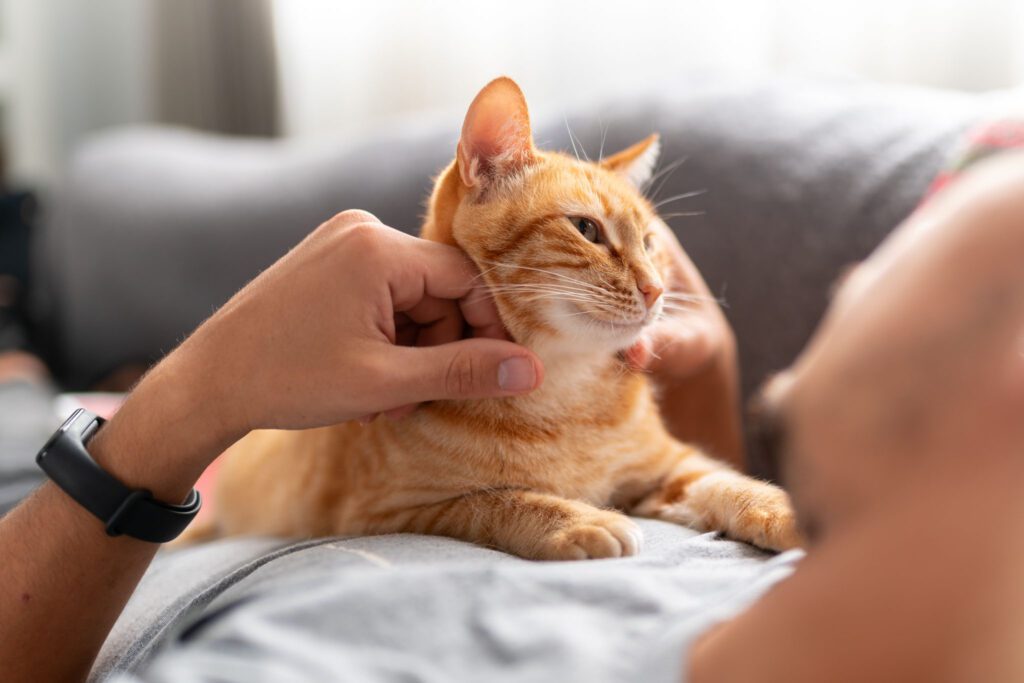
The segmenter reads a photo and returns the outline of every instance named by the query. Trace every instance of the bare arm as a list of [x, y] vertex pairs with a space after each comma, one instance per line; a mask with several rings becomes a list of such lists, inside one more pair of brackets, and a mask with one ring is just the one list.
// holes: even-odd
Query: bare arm
[[1021, 342], [1024, 329], [1024, 158], [1018, 154], [981, 165], [901, 228], [846, 282], [818, 333], [792, 370], [793, 379], [781, 402], [788, 433], [784, 465], [798, 513], [818, 528], [818, 540], [795, 574], [741, 616], [711, 632], [694, 648], [689, 665], [693, 681], [966, 681], [1023, 679], [1024, 596], [1019, 589], [1024, 569], [1024, 459], [1024, 355]]
[[[500, 326], [496, 311], [484, 298], [471, 296], [476, 273], [464, 256], [453, 248], [412, 238], [384, 227], [367, 213], [347, 212], [328, 222], [234, 297], [141, 381], [118, 413], [89, 443], [90, 453], [101, 466], [130, 487], [150, 489], [158, 500], [181, 502], [206, 466], [229, 444], [257, 427], [301, 428], [325, 425], [384, 412], [402, 412], [424, 400], [510, 395], [532, 390], [543, 380], [539, 362], [528, 350], [498, 338], [460, 340], [464, 321], [493, 337]], [[6, 681], [65, 681], [85, 678], [102, 643], [158, 547], [126, 537], [107, 537], [101, 523], [49, 482], [0, 521], [0, 654]]]
[[[0, 657], [6, 664], [5, 679], [19, 681], [79, 680], [85, 677], [100, 646], [159, 546], [122, 536], [114, 538], [106, 536], [102, 523], [49, 481], [0, 521], [0, 548], [6, 558], [0, 569]], [[190, 388], [169, 378], [197, 376], [171, 358], [146, 379], [124, 405], [121, 413], [107, 424], [90, 444], [90, 453], [107, 470], [133, 488], [150, 488], [158, 500], [181, 502], [204, 467], [237, 435], [211, 421], [212, 411], [199, 409], [203, 404], [188, 393]]]
[[661, 410], [670, 432], [682, 441], [698, 444], [716, 457], [744, 472], [746, 466], [741, 427], [739, 391], [739, 373], [734, 342], [729, 338], [707, 364], [690, 376], [682, 378], [666, 378], [661, 381]]

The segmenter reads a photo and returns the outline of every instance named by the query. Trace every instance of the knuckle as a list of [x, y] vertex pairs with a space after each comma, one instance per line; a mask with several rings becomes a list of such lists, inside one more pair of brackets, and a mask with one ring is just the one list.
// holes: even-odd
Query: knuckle
[[348, 209], [337, 214], [329, 221], [341, 227], [370, 223], [368, 224], [379, 224], [380, 222], [378, 218], [372, 214], [366, 211], [358, 209]]
[[385, 236], [378, 223], [359, 222], [354, 224], [335, 227], [333, 233], [335, 240], [335, 246], [352, 251], [367, 259], [372, 259], [379, 251]]
[[476, 389], [479, 373], [474, 360], [470, 355], [459, 351], [450, 360], [446, 370], [445, 383], [446, 391], [451, 395], [461, 396], [470, 394]]
[[336, 215], [319, 226], [317, 233], [329, 239], [339, 239], [361, 242], [368, 239], [377, 232], [382, 224], [371, 214], [360, 210], [347, 210]]
[[370, 245], [375, 244], [379, 239], [379, 229], [376, 224], [362, 222], [346, 227], [345, 232], [349, 238], [361, 244]]

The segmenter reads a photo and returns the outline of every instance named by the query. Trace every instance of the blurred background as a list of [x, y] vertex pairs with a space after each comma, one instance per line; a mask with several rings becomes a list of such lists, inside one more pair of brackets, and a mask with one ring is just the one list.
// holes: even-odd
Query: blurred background
[[754, 74], [779, 71], [837, 75], [976, 91], [1012, 87], [1024, 81], [1024, 4], [1016, 0], [725, 0], [711, 3], [692, 0], [593, 0], [486, 2], [477, 0], [348, 2], [340, 0], [2, 0], [0, 19], [0, 121], [5, 178], [12, 184], [42, 189], [54, 181], [75, 145], [98, 128], [156, 121], [239, 135], [279, 136], [307, 141], [358, 137], [416, 111], [461, 112], [478, 88], [498, 73], [517, 78], [543, 116], [546, 102], [588, 101], [653, 88], [682, 69], [705, 68]]
[[335, 211], [359, 206], [397, 228], [416, 231], [433, 174], [451, 159], [464, 111], [479, 88], [500, 73], [515, 77], [527, 94], [540, 145], [569, 150], [569, 123], [589, 151], [619, 149], [658, 129], [663, 135], [664, 176], [652, 193], [681, 200], [671, 224], [715, 292], [723, 295], [740, 343], [744, 396], [793, 359], [818, 321], [837, 272], [866, 254], [911, 211], [962, 142], [962, 134], [997, 106], [1019, 109], [1024, 75], [1024, 3], [1020, 0], [521, 0], [498, 2], [478, 0], [0, 0], [0, 377], [34, 371], [59, 390], [123, 390], [233, 293]]

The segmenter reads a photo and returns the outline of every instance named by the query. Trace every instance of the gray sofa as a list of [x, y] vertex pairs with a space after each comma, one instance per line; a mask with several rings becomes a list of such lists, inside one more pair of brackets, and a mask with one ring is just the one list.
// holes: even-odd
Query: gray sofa
[[[224, 542], [184, 553], [161, 555], [105, 649], [95, 676], [140, 665], [164, 642], [146, 680], [203, 680], [203, 665], [227, 679], [288, 680], [295, 671], [326, 671], [349, 663], [358, 674], [347, 680], [552, 680], [575, 666], [591, 680], [677, 679], [681, 649], [700, 628], [744, 605], [784, 572], [797, 557], [770, 558], [747, 547], [657, 523], [645, 524], [655, 549], [638, 560], [596, 563], [580, 570], [532, 565], [452, 541], [409, 537], [292, 545], [258, 540]], [[686, 159], [658, 191], [664, 197], [699, 189], [707, 192], [679, 203], [676, 210], [704, 212], [670, 222], [714, 291], [722, 295], [739, 341], [745, 396], [770, 372], [791, 362], [826, 307], [829, 285], [844, 265], [864, 257], [915, 205], [966, 129], [992, 107], [983, 97], [849, 82], [742, 81], [691, 74], [666, 85], [659, 93], [594, 107], [565, 109], [575, 133], [593, 155], [607, 130], [606, 151], [620, 148], [655, 130], [663, 134], [663, 163]], [[357, 145], [316, 147], [225, 138], [159, 128], [112, 131], [83, 146], [69, 166], [35, 246], [36, 283], [32, 309], [48, 331], [52, 357], [64, 387], [79, 388], [124, 362], [155, 360], [249, 279], [330, 215], [345, 208], [362, 207], [394, 226], [414, 233], [432, 175], [452, 156], [460, 120], [456, 117], [429, 127], [418, 121]], [[0, 384], [0, 405], [20, 404], [23, 417], [0, 427], [0, 505], [9, 505], [36, 480], [30, 457], [53, 423], [38, 389]], [[319, 642], [332, 651], [267, 679], [272, 653], [299, 652], [302, 640], [324, 631], [337, 637]], [[570, 148], [563, 120], [535, 121], [536, 138], [547, 147]], [[336, 618], [301, 611], [303, 590], [320, 596]], [[614, 658], [646, 643], [652, 656], [643, 662], [619, 666]], [[445, 600], [419, 600], [411, 613], [401, 607], [425, 586]], [[233, 610], [251, 600], [263, 605], [257, 619], [246, 621]], [[288, 621], [304, 636], [288, 647], [288, 631], [258, 631]], [[515, 612], [538, 593], [553, 611]], [[348, 576], [352, 584], [318, 594], [326, 577]], [[660, 641], [650, 642], [656, 624], [673, 624]], [[582, 629], [593, 642], [566, 637], [567, 629]], [[425, 632], [411, 625], [435, 618], [440, 625]], [[340, 614], [354, 604], [358, 628]], [[287, 575], [290, 593], [273, 582]], [[548, 639], [517, 637], [532, 630]], [[627, 632], [609, 633], [617, 619]], [[590, 652], [601, 666], [585, 667]]]
[[[665, 207], [669, 211], [702, 211], [704, 215], [675, 218], [670, 223], [716, 293], [721, 293], [739, 340], [746, 396], [770, 372], [785, 366], [802, 346], [826, 305], [829, 284], [844, 265], [862, 258], [896, 224], [910, 212], [964, 128], [984, 106], [980, 97], [846, 82], [810, 83], [797, 81], [747, 82], [692, 76], [666, 87], [661, 94], [565, 112], [584, 147], [595, 153], [606, 129], [605, 149], [616, 150], [656, 130], [663, 135], [662, 163], [686, 159], [658, 190], [661, 198], [699, 189], [707, 193]], [[416, 123], [357, 145], [316, 147], [213, 137], [183, 130], [139, 129], [110, 132], [85, 145], [72, 161], [39, 243], [34, 309], [50, 327], [54, 356], [65, 386], [82, 387], [125, 361], [151, 362], [169, 350], [218, 305], [327, 217], [346, 208], [363, 207], [395, 227], [415, 233], [432, 175], [451, 158], [461, 121], [456, 116], [431, 127]], [[553, 148], [571, 148], [562, 118], [535, 122], [536, 139]]]

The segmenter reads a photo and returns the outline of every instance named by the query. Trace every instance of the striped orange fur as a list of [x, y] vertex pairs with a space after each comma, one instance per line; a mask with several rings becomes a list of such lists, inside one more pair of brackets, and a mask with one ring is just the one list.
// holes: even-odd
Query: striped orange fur
[[788, 497], [780, 488], [745, 476], [674, 439], [663, 427], [647, 376], [627, 370], [619, 356], [662, 311], [660, 254], [647, 239], [659, 216], [637, 188], [650, 177], [659, 146], [655, 135], [617, 154], [594, 163], [534, 148], [525, 99], [514, 82], [502, 77], [485, 86], [468, 111], [455, 159], [436, 181], [422, 237], [459, 246], [478, 264], [512, 338], [533, 350], [545, 362], [545, 384], [528, 396], [484, 400], [434, 402], [399, 421], [379, 420], [367, 425], [348, 423], [317, 430], [254, 432], [226, 452], [219, 476], [216, 532], [222, 535], [253, 534], [300, 536], [410, 532], [446, 535], [494, 547], [529, 558], [556, 560], [613, 557], [638, 553], [642, 540], [639, 528], [624, 513], [655, 517], [724, 533], [769, 549], [785, 549], [800, 543]]

